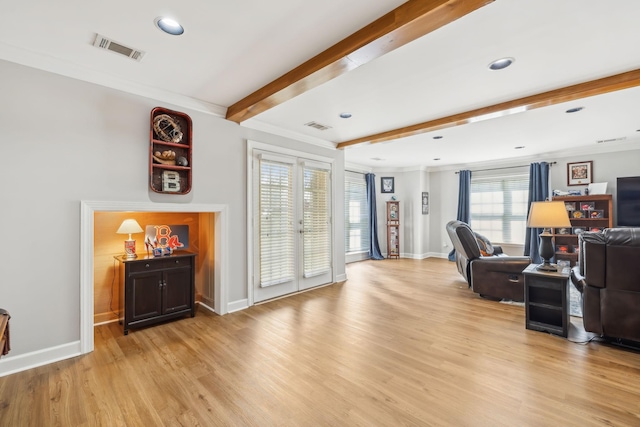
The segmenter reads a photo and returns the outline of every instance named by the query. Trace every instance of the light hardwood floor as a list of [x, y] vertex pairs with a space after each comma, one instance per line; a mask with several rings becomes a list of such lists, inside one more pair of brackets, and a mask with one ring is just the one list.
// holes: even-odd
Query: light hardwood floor
[[88, 355], [0, 378], [0, 426], [219, 426], [399, 426], [589, 426], [594, 425], [640, 426], [640, 354], [597, 342], [578, 344], [544, 333], [524, 329], [524, 307], [483, 300], [469, 290], [452, 263], [438, 259], [358, 262], [347, 267], [348, 281], [260, 305], [221, 317], [200, 308], [195, 317], [134, 331], [125, 337], [116, 323], [95, 328], [96, 350]]

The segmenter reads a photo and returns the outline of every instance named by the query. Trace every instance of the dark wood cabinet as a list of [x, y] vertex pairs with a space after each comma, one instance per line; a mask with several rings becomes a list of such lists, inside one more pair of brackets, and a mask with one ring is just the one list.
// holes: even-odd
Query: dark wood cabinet
[[189, 314], [192, 318], [195, 314], [195, 254], [189, 253], [176, 253], [170, 256], [160, 257], [146, 257], [130, 260], [126, 260], [119, 255], [121, 284], [120, 316], [124, 327], [124, 334], [127, 335], [130, 328], [147, 326], [155, 323], [180, 317]]
[[566, 260], [573, 266], [577, 263], [578, 257], [578, 234], [584, 231], [596, 231], [613, 227], [612, 198], [612, 194], [605, 194], [603, 195], [569, 196], [559, 196], [553, 197], [553, 201], [561, 201], [565, 202], [572, 227], [565, 229], [553, 229], [553, 237], [555, 248], [555, 261]]

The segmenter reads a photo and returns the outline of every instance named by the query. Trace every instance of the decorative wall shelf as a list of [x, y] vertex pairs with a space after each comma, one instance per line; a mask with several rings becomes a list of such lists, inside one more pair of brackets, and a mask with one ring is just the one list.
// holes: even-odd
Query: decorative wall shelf
[[192, 121], [188, 115], [160, 107], [156, 107], [151, 111], [149, 167], [150, 187], [154, 192], [170, 194], [186, 194], [190, 192], [192, 184]]

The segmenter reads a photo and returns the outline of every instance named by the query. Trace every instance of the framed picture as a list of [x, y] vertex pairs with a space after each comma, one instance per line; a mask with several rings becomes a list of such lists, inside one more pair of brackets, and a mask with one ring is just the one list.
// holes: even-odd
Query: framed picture
[[585, 185], [593, 183], [592, 172], [592, 161], [588, 161], [584, 162], [567, 163], [568, 171], [568, 186], [577, 185]]
[[565, 207], [567, 211], [571, 212], [576, 210], [576, 206], [575, 202], [565, 202]]
[[424, 215], [429, 214], [429, 193], [427, 192], [422, 192], [422, 214]]
[[556, 234], [562, 235], [566, 235], [571, 234], [572, 230], [571, 227], [567, 227], [569, 228], [557, 228], [556, 230]]
[[580, 210], [585, 211], [591, 211], [595, 209], [595, 203], [593, 202], [584, 202], [580, 203]]
[[573, 218], [583, 218], [587, 217], [583, 211], [579, 210], [574, 210], [576, 211], [572, 211], [571, 216]]
[[384, 193], [394, 193], [394, 177], [382, 177], [381, 180], [381, 192]]
[[593, 210], [589, 212], [589, 217], [592, 218], [603, 218], [604, 212], [604, 210]]

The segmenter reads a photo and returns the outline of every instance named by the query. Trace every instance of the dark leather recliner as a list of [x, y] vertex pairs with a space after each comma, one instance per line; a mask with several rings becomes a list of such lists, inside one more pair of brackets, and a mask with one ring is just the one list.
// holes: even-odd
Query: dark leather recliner
[[606, 337], [640, 342], [640, 228], [628, 228], [618, 227], [604, 230], [600, 232], [586, 232], [579, 235], [579, 264], [572, 269], [572, 281], [582, 294], [584, 330]]
[[498, 246], [493, 246], [493, 255], [485, 256], [481, 253], [477, 235], [471, 229], [469, 225], [464, 222], [455, 220], [448, 223], [446, 229], [456, 251], [456, 262], [458, 270], [467, 281], [472, 290], [481, 296], [496, 299], [506, 299], [516, 301], [524, 301], [524, 281], [523, 270], [532, 262], [528, 256], [508, 256], [502, 253], [502, 249]]

